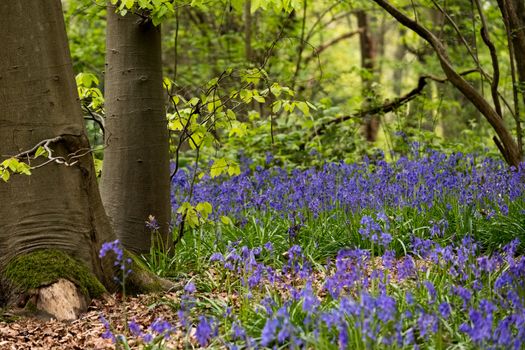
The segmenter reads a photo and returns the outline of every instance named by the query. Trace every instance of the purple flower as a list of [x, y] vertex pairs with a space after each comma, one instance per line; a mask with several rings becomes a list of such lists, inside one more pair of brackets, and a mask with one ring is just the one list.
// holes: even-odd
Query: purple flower
[[202, 316], [199, 317], [199, 322], [197, 326], [195, 335], [198, 341], [200, 346], [203, 347], [207, 346], [209, 341], [211, 338], [213, 330], [212, 329], [212, 323], [206, 317]]
[[[99, 252], [99, 256], [101, 259], [107, 256], [112, 251], [115, 255], [114, 266], [118, 266], [123, 273], [124, 277], [128, 276], [132, 272], [129, 268], [132, 262], [131, 258], [124, 259], [124, 252], [121, 245], [118, 239], [111, 242], [107, 242], [103, 243], [101, 248]], [[124, 282], [115, 276], [115, 280], [120, 283]]]
[[442, 318], [446, 319], [450, 316], [451, 310], [451, 309], [450, 305], [446, 302], [442, 302], [438, 307], [438, 309], [442, 317]]
[[154, 332], [160, 335], [164, 335], [165, 339], [166, 337], [167, 339], [174, 330], [174, 328], [169, 322], [159, 318], [158, 318], [150, 325], [150, 329]]
[[246, 338], [246, 332], [244, 328], [239, 324], [237, 322], [233, 322], [232, 326], [233, 334], [233, 339], [236, 340], [242, 339]]
[[224, 261], [224, 257], [221, 253], [217, 252], [214, 252], [210, 257], [210, 262], [212, 262], [217, 261], [222, 262]]
[[142, 335], [142, 327], [133, 320], [128, 323], [128, 327], [131, 333], [135, 336], [137, 336], [137, 337]]
[[102, 338], [105, 339], [111, 339], [113, 343], [116, 343], [116, 338], [111, 329], [111, 327], [108, 320], [102, 315], [100, 315], [99, 318], [99, 320], [103, 323], [105, 327], [105, 331], [102, 335]]
[[160, 226], [157, 221], [154, 215], [149, 215], [148, 219], [146, 222], [146, 227], [152, 231], [158, 231], [160, 228]]
[[343, 325], [339, 326], [338, 339], [338, 348], [341, 350], [347, 349], [348, 347], [348, 342], [349, 338], [348, 333], [348, 328], [346, 324], [341, 324]]
[[195, 284], [192, 282], [188, 282], [184, 288], [184, 291], [189, 294], [191, 294], [195, 293], [196, 289]]
[[273, 342], [275, 338], [275, 334], [279, 324], [279, 320], [272, 318], [268, 318], [262, 331], [261, 336], [261, 343], [264, 347], [269, 345]]
[[424, 281], [423, 283], [425, 286], [429, 294], [429, 298], [431, 305], [435, 301], [437, 293], [435, 288], [432, 282], [428, 281]]

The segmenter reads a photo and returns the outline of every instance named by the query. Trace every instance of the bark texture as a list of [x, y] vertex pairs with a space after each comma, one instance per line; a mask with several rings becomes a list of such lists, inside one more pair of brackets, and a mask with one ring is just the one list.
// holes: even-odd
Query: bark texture
[[[51, 145], [55, 153], [62, 155], [68, 155], [80, 149], [89, 149], [73, 74], [60, 0], [40, 1], [21, 0], [0, 2], [0, 39], [4, 48], [0, 52], [0, 160], [30, 149], [42, 140], [59, 137], [59, 141]], [[0, 270], [13, 258], [39, 249], [50, 248], [61, 250], [84, 262], [106, 286], [111, 286], [112, 267], [102, 266], [98, 254], [101, 244], [114, 238], [99, 195], [91, 154], [87, 153], [73, 167], [52, 163], [34, 170], [31, 176], [15, 175], [6, 183], [0, 182]]]
[[521, 87], [522, 97], [525, 105], [525, 0], [509, 0], [505, 1], [499, 0], [507, 8], [509, 20], [510, 30], [512, 34], [512, 40], [514, 48], [514, 53], [519, 82]]
[[130, 12], [124, 17], [116, 13], [114, 7], [108, 5], [106, 74], [105, 79], [106, 137], [107, 147], [105, 151], [101, 183], [101, 192], [104, 205], [116, 234], [126, 248], [135, 253], [149, 252], [151, 233], [146, 227], [145, 223], [149, 215], [154, 215], [160, 225], [160, 232], [165, 242], [167, 241], [171, 216], [170, 192], [169, 153], [168, 135], [162, 86], [161, 41], [160, 27], [156, 27], [149, 21]]

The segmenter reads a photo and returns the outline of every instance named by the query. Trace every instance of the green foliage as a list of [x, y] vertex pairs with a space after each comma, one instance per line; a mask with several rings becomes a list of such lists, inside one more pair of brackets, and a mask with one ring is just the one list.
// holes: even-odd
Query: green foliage
[[76, 82], [79, 96], [81, 100], [82, 105], [86, 108], [93, 112], [99, 113], [103, 111], [104, 99], [103, 95], [99, 87], [100, 82], [96, 75], [89, 73], [82, 72], [76, 75]]
[[209, 216], [212, 212], [213, 209], [211, 204], [208, 202], [199, 202], [196, 206], [192, 206], [189, 202], [185, 202], [177, 209], [177, 213], [181, 215], [185, 222], [193, 229], [207, 222]]
[[[0, 178], [5, 182], [7, 182], [11, 176], [11, 174], [18, 174], [31, 175], [31, 168], [29, 164], [20, 161], [16, 158], [9, 158], [0, 163]], [[38, 149], [36, 157], [43, 154], [41, 150], [43, 148]]]
[[92, 298], [100, 297], [106, 290], [97, 279], [84, 264], [74, 259], [62, 251], [45, 249], [47, 250], [39, 250], [19, 256], [10, 261], [5, 269], [5, 276], [18, 287], [25, 291], [37, 288], [51, 284], [62, 278], [74, 282], [81, 290], [83, 294]]
[[151, 18], [152, 22], [155, 26], [159, 25], [163, 20], [167, 18], [169, 14], [174, 14], [174, 6], [173, 1], [165, 0], [111, 0], [112, 5], [117, 5], [117, 9], [122, 16], [126, 15], [128, 12], [139, 11], [146, 14]]

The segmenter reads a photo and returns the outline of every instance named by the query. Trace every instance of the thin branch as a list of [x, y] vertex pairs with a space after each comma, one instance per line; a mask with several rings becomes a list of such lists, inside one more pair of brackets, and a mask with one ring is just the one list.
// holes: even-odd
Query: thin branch
[[485, 117], [496, 133], [500, 140], [504, 150], [503, 156], [510, 165], [518, 166], [521, 161], [521, 152], [511, 133], [503, 122], [500, 116], [485, 98], [467, 81], [455, 70], [453, 66], [443, 43], [429, 30], [415, 21], [408, 17], [386, 0], [372, 0], [388, 12], [400, 23], [410, 29], [430, 44], [433, 48], [438, 58], [442, 68], [447, 78]]
[[99, 126], [101, 130], [103, 135], [105, 134], [105, 121], [104, 117], [99, 114], [93, 112], [88, 106], [84, 105], [83, 106], [85, 110], [86, 110], [89, 115], [90, 116], [85, 116], [84, 119], [93, 121]]

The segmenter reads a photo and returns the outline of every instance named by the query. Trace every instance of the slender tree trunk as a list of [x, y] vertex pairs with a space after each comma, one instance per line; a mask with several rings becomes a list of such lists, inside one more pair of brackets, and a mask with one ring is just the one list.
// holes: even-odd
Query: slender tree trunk
[[[360, 39], [361, 63], [362, 71], [361, 75], [362, 79], [362, 96], [364, 100], [362, 109], [367, 111], [374, 102], [375, 96], [373, 85], [376, 80], [377, 60], [376, 41], [371, 32], [369, 24], [369, 20], [366, 12], [361, 10], [356, 13], [357, 20], [360, 31], [359, 35]], [[370, 115], [365, 120], [365, 137], [367, 141], [372, 142], [376, 141], [380, 123], [378, 115]]]
[[253, 55], [252, 44], [252, 23], [251, 4], [251, 0], [246, 0], [244, 8], [244, 30], [245, 52], [245, 57], [247, 62], [252, 63], [254, 59]]
[[[406, 73], [405, 68], [404, 70], [404, 65], [396, 66], [392, 73], [392, 79], [394, 94], [397, 96], [401, 95], [403, 87], [403, 78]], [[403, 61], [407, 53], [406, 47], [400, 42], [406, 32], [405, 28], [400, 28], [398, 35], [399, 35], [400, 40], [398, 40], [398, 44], [394, 53], [394, 58], [395, 62], [399, 64]]]
[[125, 17], [115, 13], [114, 7], [108, 6], [106, 75], [105, 80], [106, 136], [107, 147], [105, 151], [101, 183], [101, 189], [103, 202], [117, 236], [125, 247], [135, 252], [148, 252], [151, 240], [151, 233], [145, 224], [149, 215], [154, 215], [159, 224], [161, 235], [165, 243], [171, 241], [168, 237], [171, 214], [170, 200], [169, 147], [162, 85], [161, 40], [160, 28], [153, 25], [150, 21], [129, 12]]
[[[30, 149], [43, 140], [59, 137], [61, 138], [50, 146], [55, 154], [65, 156], [90, 147], [86, 135], [71, 63], [60, 0], [44, 1], [0, 1], [0, 38], [3, 48], [0, 52], [0, 160]], [[85, 263], [106, 286], [111, 286], [112, 269], [102, 266], [98, 253], [103, 242], [113, 240], [114, 236], [100, 199], [91, 153], [85, 153], [73, 167], [52, 163], [34, 170], [31, 176], [20, 175], [12, 176], [8, 183], [0, 183], [0, 197], [2, 201], [0, 208], [0, 271], [15, 257], [41, 249], [58, 249]]]
[[516, 64], [516, 68], [518, 75], [518, 79], [520, 84], [523, 102], [525, 104], [525, 0], [506, 0], [511, 2], [507, 4], [509, 12], [510, 28], [512, 35], [513, 33], [512, 39]]

